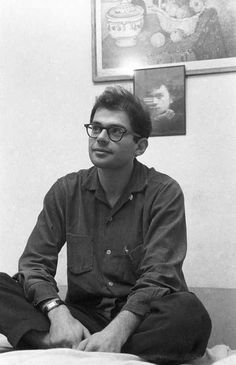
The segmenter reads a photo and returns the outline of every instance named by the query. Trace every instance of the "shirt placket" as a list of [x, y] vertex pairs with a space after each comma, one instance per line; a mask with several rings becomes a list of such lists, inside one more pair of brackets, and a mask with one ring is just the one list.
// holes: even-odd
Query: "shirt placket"
[[[133, 194], [128, 194], [128, 198], [127, 195], [123, 199], [115, 206], [109, 210], [107, 216], [105, 217], [104, 228], [104, 253], [107, 257], [108, 260], [112, 257], [114, 248], [114, 243], [113, 243], [117, 230], [120, 227], [115, 227], [116, 225], [116, 217], [118, 212], [122, 209], [123, 209], [123, 213], [125, 217], [125, 214], [126, 204], [129, 204], [133, 199]], [[105, 277], [105, 281], [107, 288], [113, 293], [113, 295], [116, 290], [116, 286], [120, 284], [113, 281], [106, 278]], [[121, 246], [124, 254], [128, 254], [128, 251], [127, 246], [125, 242], [121, 242]]]

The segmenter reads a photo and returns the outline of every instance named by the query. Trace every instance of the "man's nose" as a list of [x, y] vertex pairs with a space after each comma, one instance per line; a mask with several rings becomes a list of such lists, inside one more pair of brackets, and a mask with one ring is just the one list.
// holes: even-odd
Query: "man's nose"
[[102, 129], [100, 133], [97, 137], [97, 139], [99, 142], [108, 141], [109, 141], [109, 138], [108, 133], [106, 129]]
[[159, 104], [160, 100], [159, 98], [154, 97], [154, 99], [153, 99], [155, 104]]

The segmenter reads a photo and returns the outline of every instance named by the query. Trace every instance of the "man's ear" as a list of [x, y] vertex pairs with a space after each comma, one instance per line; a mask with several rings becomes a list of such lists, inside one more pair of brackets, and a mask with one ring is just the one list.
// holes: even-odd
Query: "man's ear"
[[138, 140], [136, 145], [137, 145], [135, 153], [135, 157], [142, 155], [145, 151], [148, 146], [148, 139], [146, 138], [142, 138]]

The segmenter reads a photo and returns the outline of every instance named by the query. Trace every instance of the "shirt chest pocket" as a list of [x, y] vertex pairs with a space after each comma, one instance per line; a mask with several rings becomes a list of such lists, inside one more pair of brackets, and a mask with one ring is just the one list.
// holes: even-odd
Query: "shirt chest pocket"
[[72, 273], [77, 274], [81, 274], [93, 270], [93, 249], [92, 238], [89, 236], [85, 236], [73, 234], [67, 234], [67, 264], [68, 268]]
[[134, 284], [138, 277], [140, 273], [140, 264], [142, 256], [142, 251], [143, 245], [139, 244], [138, 246], [131, 250], [126, 247], [124, 247], [123, 253], [115, 250], [107, 250], [104, 259], [103, 265], [104, 269], [103, 270], [105, 274], [109, 275], [110, 278], [115, 281], [121, 281], [130, 283]]

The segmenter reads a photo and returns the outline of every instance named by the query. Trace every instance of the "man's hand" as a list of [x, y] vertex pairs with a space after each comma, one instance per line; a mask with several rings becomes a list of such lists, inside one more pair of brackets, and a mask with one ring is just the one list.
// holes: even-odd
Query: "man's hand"
[[124, 310], [118, 314], [116, 318], [103, 330], [92, 335], [81, 342], [77, 348], [78, 350], [87, 351], [115, 352], [121, 352], [122, 347], [130, 336], [141, 322], [141, 319], [142, 318], [131, 312]]
[[115, 352], [117, 353], [121, 351], [121, 348], [123, 344], [120, 337], [119, 336], [115, 336], [113, 335], [115, 334], [110, 332], [105, 329], [92, 335], [81, 342], [80, 343], [77, 349], [83, 351], [90, 351], [111, 352]]
[[50, 311], [48, 314], [49, 319], [51, 323], [50, 330], [48, 336], [48, 341], [49, 347], [59, 347], [74, 348], [72, 349], [78, 348], [80, 342], [85, 339], [89, 338], [90, 334], [87, 328], [82, 325], [82, 323], [77, 320], [73, 317], [68, 309], [65, 305], [61, 305]]

